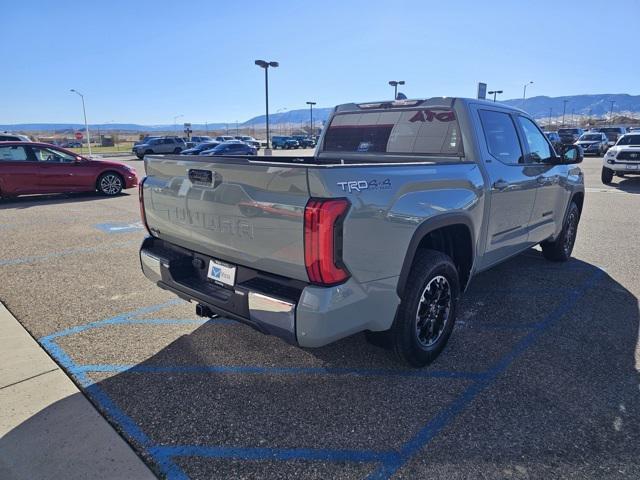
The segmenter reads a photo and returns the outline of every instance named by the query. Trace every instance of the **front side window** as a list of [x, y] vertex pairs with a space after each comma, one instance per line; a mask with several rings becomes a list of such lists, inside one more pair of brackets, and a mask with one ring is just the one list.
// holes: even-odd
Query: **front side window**
[[482, 127], [484, 132], [488, 150], [491, 155], [502, 162], [508, 164], [517, 164], [523, 162], [522, 152], [515, 126], [510, 115], [502, 112], [485, 110], [479, 110]]
[[0, 162], [5, 161], [27, 161], [27, 154], [25, 148], [21, 146], [0, 146]]
[[75, 156], [66, 153], [61, 151], [50, 148], [42, 147], [30, 147], [33, 152], [36, 160], [41, 162], [64, 163], [71, 163], [75, 161]]
[[529, 153], [527, 154], [526, 163], [537, 163], [549, 161], [554, 155], [551, 147], [542, 133], [534, 123], [529, 119], [525, 117], [519, 116], [518, 121], [524, 133], [525, 140], [528, 146]]
[[427, 108], [419, 110], [368, 112], [339, 114], [333, 117], [325, 135], [323, 151], [330, 152], [442, 155], [461, 156], [463, 152], [459, 126], [453, 110], [441, 108]]

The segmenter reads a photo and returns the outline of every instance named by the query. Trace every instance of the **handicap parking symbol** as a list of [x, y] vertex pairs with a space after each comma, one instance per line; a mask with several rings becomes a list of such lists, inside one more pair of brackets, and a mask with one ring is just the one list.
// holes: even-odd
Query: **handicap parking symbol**
[[141, 221], [136, 222], [124, 222], [106, 223], [96, 224], [95, 227], [100, 230], [104, 232], [109, 234], [124, 233], [128, 233], [141, 230], [144, 228]]

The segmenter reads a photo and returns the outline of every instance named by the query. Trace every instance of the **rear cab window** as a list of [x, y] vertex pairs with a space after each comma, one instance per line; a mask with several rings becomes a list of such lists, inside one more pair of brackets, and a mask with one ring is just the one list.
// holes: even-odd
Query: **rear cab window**
[[324, 136], [323, 153], [372, 153], [386, 155], [405, 155], [450, 156], [456, 160], [464, 155], [459, 125], [453, 109], [436, 107], [416, 110], [356, 112], [339, 113], [334, 116]]

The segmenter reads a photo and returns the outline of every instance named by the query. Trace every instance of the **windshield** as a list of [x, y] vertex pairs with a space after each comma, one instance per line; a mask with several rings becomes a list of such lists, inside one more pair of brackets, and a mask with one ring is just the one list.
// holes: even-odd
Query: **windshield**
[[640, 135], [625, 135], [618, 140], [617, 145], [627, 145], [640, 146]]
[[327, 130], [324, 141], [324, 152], [345, 152], [436, 155], [462, 155], [462, 145], [458, 123], [453, 110], [444, 108], [430, 108], [420, 110], [384, 111], [338, 114], [332, 120]]
[[559, 129], [558, 131], [559, 135], [571, 135], [578, 134], [580, 133], [578, 129], [572, 129], [568, 128], [566, 129]]
[[584, 134], [586, 135], [582, 135], [579, 140], [582, 141], [598, 141], [602, 140], [602, 139], [601, 135], [597, 134]]

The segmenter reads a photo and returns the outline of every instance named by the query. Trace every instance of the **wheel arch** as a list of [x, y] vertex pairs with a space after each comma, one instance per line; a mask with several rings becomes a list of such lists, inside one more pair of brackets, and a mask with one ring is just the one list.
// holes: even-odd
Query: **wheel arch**
[[574, 192], [570, 199], [569, 203], [574, 202], [575, 202], [578, 207], [581, 215], [582, 213], [585, 193], [581, 190], [579, 191]]
[[469, 282], [475, 258], [475, 239], [472, 219], [466, 214], [457, 212], [439, 215], [426, 220], [418, 226], [409, 243], [402, 267], [397, 286], [397, 292], [401, 299], [410, 272], [416, 256], [421, 249], [426, 248], [440, 251], [450, 256], [457, 268], [460, 278], [461, 290], [465, 289]]

